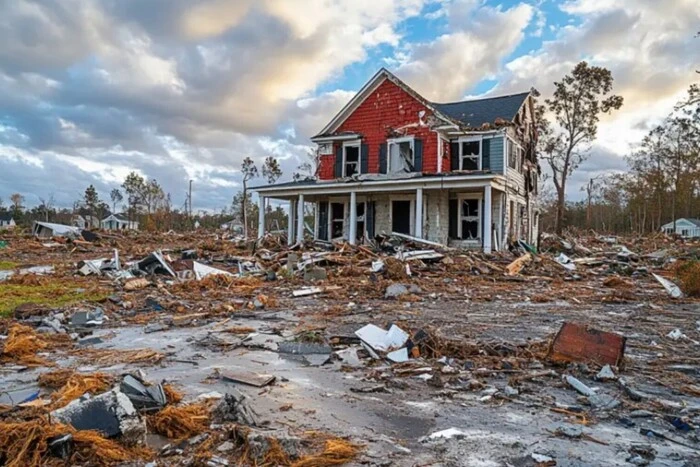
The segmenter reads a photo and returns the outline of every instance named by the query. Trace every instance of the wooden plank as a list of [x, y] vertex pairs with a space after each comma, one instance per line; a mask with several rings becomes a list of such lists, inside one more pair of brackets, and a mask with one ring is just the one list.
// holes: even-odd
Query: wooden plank
[[618, 334], [598, 330], [581, 324], [565, 322], [562, 326], [549, 349], [548, 359], [554, 362], [592, 362], [602, 365], [608, 364], [619, 367], [623, 359], [626, 341], [626, 337]]

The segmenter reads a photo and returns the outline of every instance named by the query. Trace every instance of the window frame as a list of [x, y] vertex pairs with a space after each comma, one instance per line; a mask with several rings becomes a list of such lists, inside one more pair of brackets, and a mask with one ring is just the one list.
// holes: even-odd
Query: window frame
[[[508, 137], [507, 139], [506, 158], [506, 167], [515, 171], [522, 174], [522, 170], [524, 162], [524, 149], [519, 143], [512, 139], [513, 138]], [[510, 151], [515, 149], [515, 167], [511, 167], [510, 162]]]
[[319, 155], [333, 155], [333, 151], [334, 151], [332, 142], [321, 142], [323, 143], [318, 143], [317, 142]]
[[463, 163], [465, 158], [472, 158], [475, 156], [471, 155], [467, 156], [463, 154], [463, 142], [471, 142], [478, 141], [479, 145], [479, 152], [477, 156], [477, 170], [479, 171], [483, 170], [483, 136], [467, 136], [458, 138], [459, 156], [459, 170], [469, 170], [464, 168], [464, 164]]
[[[461, 194], [457, 197], [458, 203], [457, 235], [460, 241], [479, 243], [482, 241], [483, 233], [483, 206], [484, 204], [482, 195], [478, 193], [468, 193], [466, 194]], [[474, 200], [474, 199], [478, 200], [479, 205], [478, 226], [478, 236], [474, 239], [463, 239], [462, 225], [463, 219], [468, 221], [473, 220], [471, 216], [463, 216], [463, 202], [466, 200]]]
[[394, 173], [397, 172], [392, 172], [391, 163], [391, 148], [392, 144], [398, 144], [406, 142], [410, 142], [412, 160], [411, 164], [415, 169], [415, 135], [410, 135], [412, 136], [407, 136], [395, 138], [391, 138], [387, 139], [387, 174]]
[[361, 174], [361, 170], [362, 166], [361, 161], [362, 156], [361, 145], [361, 139], [343, 142], [342, 147], [342, 177], [348, 177], [347, 172], [347, 166], [346, 149], [349, 147], [356, 147], [358, 152], [357, 168], [355, 174], [352, 175], [357, 175]]

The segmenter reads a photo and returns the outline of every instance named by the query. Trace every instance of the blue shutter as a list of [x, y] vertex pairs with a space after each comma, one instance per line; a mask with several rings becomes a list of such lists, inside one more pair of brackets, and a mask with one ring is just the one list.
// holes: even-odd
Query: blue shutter
[[328, 202], [320, 202], [319, 205], [319, 215], [318, 238], [321, 240], [328, 240], [328, 212], [329, 206]]
[[335, 156], [335, 177], [340, 179], [343, 175], [343, 164], [342, 160], [343, 152], [342, 143], [336, 147]]
[[379, 173], [387, 174], [387, 143], [384, 143], [380, 145], [379, 152]]
[[453, 171], [460, 170], [459, 151], [459, 143], [455, 141], [450, 143], [450, 170]]
[[482, 139], [482, 171], [490, 171], [491, 141], [491, 139]]
[[368, 163], [369, 163], [369, 144], [361, 144], [360, 165], [360, 173], [363, 174], [369, 173]]
[[413, 172], [422, 172], [423, 166], [423, 143], [421, 139], [414, 139], [414, 165]]

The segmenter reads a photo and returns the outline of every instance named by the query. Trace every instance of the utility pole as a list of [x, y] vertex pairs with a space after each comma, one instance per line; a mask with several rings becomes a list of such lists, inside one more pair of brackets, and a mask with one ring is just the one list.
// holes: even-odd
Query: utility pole
[[189, 216], [191, 219], [192, 215], [192, 184], [193, 180], [189, 180], [189, 191], [188, 195], [189, 209]]

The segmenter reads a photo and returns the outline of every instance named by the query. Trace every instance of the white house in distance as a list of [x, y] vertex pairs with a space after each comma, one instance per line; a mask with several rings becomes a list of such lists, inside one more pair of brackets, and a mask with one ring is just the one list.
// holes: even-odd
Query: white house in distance
[[16, 224], [11, 213], [9, 212], [5, 212], [7, 213], [0, 213], [0, 230], [13, 229], [16, 225]]
[[662, 232], [670, 234], [677, 234], [685, 238], [700, 238], [700, 219], [690, 218], [681, 218], [675, 221], [675, 233], [674, 230], [674, 223], [672, 222], [666, 224], [661, 227]]
[[128, 217], [124, 214], [111, 214], [101, 221], [101, 228], [107, 230], [122, 230], [127, 229], [138, 230], [140, 224], [136, 221], [129, 221]]

